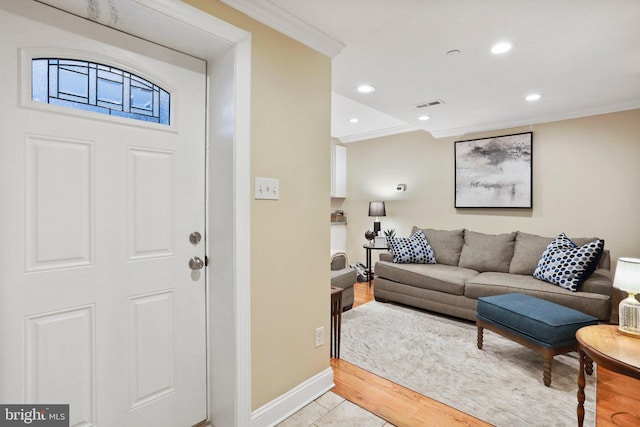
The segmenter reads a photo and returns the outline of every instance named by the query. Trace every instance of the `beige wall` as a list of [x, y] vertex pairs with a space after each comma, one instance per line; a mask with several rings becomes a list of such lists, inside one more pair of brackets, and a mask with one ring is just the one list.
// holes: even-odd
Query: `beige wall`
[[[347, 249], [351, 260], [365, 261], [363, 231], [373, 227], [371, 218], [367, 217], [367, 203], [371, 200], [385, 200], [387, 216], [381, 219], [381, 229], [395, 228], [399, 236], [407, 236], [413, 225], [443, 229], [465, 228], [486, 233], [499, 233], [517, 230], [549, 236], [564, 232], [569, 236], [600, 237], [605, 239], [605, 246], [611, 250], [612, 261], [622, 256], [640, 257], [640, 124], [640, 110], [629, 111], [451, 138], [436, 139], [426, 132], [415, 132], [348, 144], [348, 197], [342, 202], [332, 201], [332, 209], [342, 208], [348, 216]], [[533, 136], [533, 209], [512, 210], [454, 209], [454, 141], [531, 131]], [[397, 193], [394, 186], [400, 183], [407, 183], [407, 192]]]
[[[251, 127], [251, 179], [257, 176], [280, 179], [280, 199], [276, 201], [251, 200], [251, 266], [251, 288], [252, 406], [255, 410], [329, 367], [329, 232], [317, 232], [328, 227], [330, 183], [330, 115], [331, 63], [330, 59], [257, 22], [217, 1], [205, 0], [186, 0], [191, 4], [252, 34]], [[315, 327], [325, 326], [325, 346], [315, 348]]]

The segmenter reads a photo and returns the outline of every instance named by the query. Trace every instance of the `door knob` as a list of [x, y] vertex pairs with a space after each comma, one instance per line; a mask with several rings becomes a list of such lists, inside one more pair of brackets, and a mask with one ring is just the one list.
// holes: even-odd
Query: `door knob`
[[198, 257], [192, 257], [189, 261], [189, 266], [191, 270], [199, 270], [203, 268], [204, 266], [204, 261]]

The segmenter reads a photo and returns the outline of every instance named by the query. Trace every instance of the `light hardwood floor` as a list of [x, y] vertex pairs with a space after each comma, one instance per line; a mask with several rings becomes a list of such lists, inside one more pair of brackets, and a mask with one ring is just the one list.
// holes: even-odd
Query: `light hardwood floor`
[[[386, 420], [398, 427], [433, 426], [445, 426], [449, 427], [464, 426], [490, 426], [492, 425], [385, 379], [375, 375], [343, 360], [333, 358], [330, 363], [334, 371], [334, 381], [335, 385], [332, 392]], [[373, 288], [369, 288], [367, 282], [354, 284], [354, 308], [359, 305], [368, 303], [374, 299]]]

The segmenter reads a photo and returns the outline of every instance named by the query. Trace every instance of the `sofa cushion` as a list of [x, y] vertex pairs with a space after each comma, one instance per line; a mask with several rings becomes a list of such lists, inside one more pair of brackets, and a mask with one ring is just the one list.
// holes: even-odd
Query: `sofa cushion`
[[[484, 272], [466, 281], [464, 294], [466, 298], [475, 299], [487, 296], [498, 295], [517, 292], [533, 296], [584, 312], [607, 322], [610, 316], [610, 304], [611, 282], [595, 273], [585, 283], [579, 292], [572, 292], [553, 284], [537, 279], [530, 275], [521, 275], [505, 273]], [[593, 291], [586, 292], [587, 284], [594, 282]]]
[[331, 286], [336, 286], [340, 287], [344, 289], [350, 286], [353, 286], [356, 282], [356, 270], [350, 267], [338, 270], [333, 270], [330, 272], [331, 282]]
[[604, 240], [598, 239], [581, 246], [579, 246], [568, 238], [563, 232], [549, 244], [543, 254], [533, 275], [535, 278], [555, 284], [574, 292], [578, 290], [581, 284], [595, 271], [604, 248]]
[[509, 273], [518, 274], [532, 275], [536, 268], [544, 251], [553, 239], [552, 237], [546, 237], [525, 233], [518, 231], [515, 242], [514, 250], [514, 254], [509, 267]]
[[[422, 229], [429, 243], [433, 250], [436, 259], [438, 263], [447, 265], [456, 266], [458, 265], [462, 248], [464, 243], [464, 229], [454, 230], [446, 230]], [[412, 232], [413, 233], [420, 229], [414, 225]]]
[[514, 251], [516, 232], [494, 235], [486, 234], [465, 230], [464, 239], [464, 243], [460, 257], [459, 266], [464, 268], [468, 268], [482, 272], [492, 271], [495, 272], [509, 272], [509, 268]]
[[[525, 233], [518, 231], [515, 243], [514, 253], [509, 270], [510, 273], [519, 274], [533, 275], [543, 253], [551, 241], [553, 241], [553, 237], [547, 237]], [[598, 239], [595, 237], [590, 238], [573, 238], [572, 240], [576, 245], [580, 246]]]
[[388, 237], [387, 240], [389, 247], [394, 256], [393, 263], [397, 263], [435, 264], [436, 260], [434, 253], [425, 236], [422, 230], [418, 230], [408, 238]]
[[376, 276], [390, 281], [402, 283], [410, 286], [442, 292], [450, 294], [463, 295], [465, 286], [465, 282], [478, 274], [478, 271], [440, 264], [398, 264], [384, 261], [380, 261], [375, 264], [375, 270]]

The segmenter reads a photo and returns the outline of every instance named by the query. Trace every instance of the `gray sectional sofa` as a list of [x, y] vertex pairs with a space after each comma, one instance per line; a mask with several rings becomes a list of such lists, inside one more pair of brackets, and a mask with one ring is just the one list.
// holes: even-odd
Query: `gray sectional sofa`
[[[479, 297], [518, 292], [560, 304], [580, 311], [608, 322], [611, 311], [612, 280], [610, 269], [610, 253], [604, 248], [596, 269], [581, 286], [576, 293], [551, 283], [537, 279], [532, 276], [544, 251], [554, 238], [518, 232], [494, 235], [479, 233], [464, 229], [454, 230], [422, 229], [435, 255], [437, 264], [411, 264], [393, 263], [393, 253], [383, 253], [375, 266], [375, 279], [374, 294], [376, 300], [395, 302], [474, 321], [476, 316], [477, 301]], [[570, 238], [580, 247], [596, 238]], [[419, 229], [414, 226], [413, 233]]]

